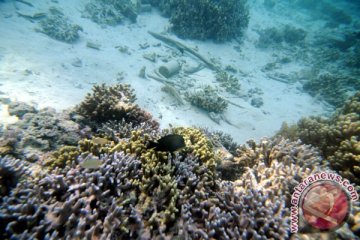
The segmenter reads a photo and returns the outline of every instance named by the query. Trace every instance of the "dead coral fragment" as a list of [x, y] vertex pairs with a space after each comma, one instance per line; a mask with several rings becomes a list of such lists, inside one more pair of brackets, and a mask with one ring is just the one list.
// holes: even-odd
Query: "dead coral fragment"
[[209, 85], [202, 89], [195, 92], [189, 93], [187, 95], [188, 100], [194, 105], [203, 109], [209, 112], [221, 113], [225, 111], [228, 105], [228, 102], [222, 97], [217, 94], [216, 90]]

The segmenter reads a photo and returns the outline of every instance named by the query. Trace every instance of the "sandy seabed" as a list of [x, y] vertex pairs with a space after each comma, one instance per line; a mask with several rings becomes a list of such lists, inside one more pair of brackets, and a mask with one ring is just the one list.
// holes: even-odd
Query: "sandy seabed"
[[[323, 104], [302, 92], [300, 83], [288, 84], [267, 78], [261, 69], [273, 59], [272, 51], [258, 49], [255, 45], [258, 38], [257, 28], [283, 22], [288, 24], [290, 20], [285, 17], [275, 17], [259, 7], [250, 6], [250, 22], [241, 44], [235, 41], [220, 44], [209, 41], [196, 41], [179, 39], [171, 33], [169, 36], [191, 47], [197, 47], [200, 53], [209, 59], [214, 58], [224, 66], [231, 65], [239, 71], [235, 76], [240, 79], [242, 90], [245, 94], [249, 89], [257, 88], [262, 89], [264, 105], [259, 108], [253, 107], [249, 100], [228, 96], [231, 101], [243, 107], [243, 109], [230, 104], [223, 116], [232, 124], [222, 120], [219, 124], [210, 119], [206, 112], [187, 103], [183, 105], [177, 104], [176, 100], [161, 90], [163, 84], [151, 78], [146, 79], [139, 77], [139, 71], [144, 65], [149, 72], [156, 68], [161, 63], [160, 59], [154, 63], [144, 58], [142, 54], [155, 53], [160, 56], [169, 55], [172, 50], [164, 44], [158, 45], [159, 41], [151, 36], [148, 30], [160, 33], [169, 30], [169, 22], [154, 9], [150, 12], [139, 14], [136, 23], [125, 22], [115, 27], [103, 27], [82, 16], [81, 12], [88, 1], [78, 1], [64, 0], [58, 3], [52, 1], [40, 0], [35, 3], [33, 8], [16, 1], [0, 2], [0, 98], [22, 101], [41, 107], [52, 107], [58, 110], [69, 108], [81, 102], [87, 92], [89, 92], [94, 84], [105, 83], [109, 85], [119, 83], [130, 84], [135, 90], [138, 105], [152, 113], [164, 129], [170, 124], [174, 126], [200, 126], [229, 133], [240, 144], [249, 139], [258, 139], [265, 136], [271, 136], [279, 129], [283, 121], [293, 123], [305, 116], [323, 114], [328, 110]], [[34, 30], [40, 26], [36, 23], [19, 16], [16, 12], [46, 12], [52, 6], [59, 8], [72, 21], [83, 28], [79, 41], [73, 44], [60, 42]], [[194, 81], [195, 88], [208, 84], [215, 84], [215, 74], [205, 67], [203, 70], [189, 76], [189, 81]], [[295, 71], [302, 68], [301, 63], [291, 62], [283, 70], [289, 72]], [[2, 105], [1, 122], [14, 121], [12, 117], [6, 116], [6, 106]], [[189, 56], [181, 56], [180, 60], [195, 63], [199, 60]], [[101, 45], [100, 50], [87, 47], [87, 41]], [[116, 46], [126, 46], [129, 53], [121, 53]], [[144, 44], [150, 45], [145, 49], [140, 48]]]

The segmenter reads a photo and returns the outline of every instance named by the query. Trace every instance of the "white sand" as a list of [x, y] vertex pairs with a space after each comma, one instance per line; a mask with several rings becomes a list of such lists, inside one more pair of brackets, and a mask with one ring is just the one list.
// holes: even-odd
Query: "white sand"
[[[39, 107], [51, 106], [59, 110], [74, 106], [80, 102], [95, 83], [113, 84], [118, 83], [129, 83], [134, 88], [138, 98], [137, 103], [150, 112], [159, 120], [164, 129], [170, 124], [174, 126], [203, 126], [215, 130], [220, 130], [232, 135], [237, 142], [242, 143], [249, 139], [258, 139], [264, 136], [271, 136], [279, 129], [283, 121], [294, 122], [304, 116], [322, 114], [325, 110], [323, 106], [301, 91], [300, 84], [291, 85], [268, 79], [261, 69], [265, 64], [274, 60], [273, 51], [255, 48], [258, 35], [256, 31], [259, 27], [264, 28], [268, 25], [274, 25], [280, 22], [288, 23], [289, 19], [270, 14], [260, 7], [257, 11], [252, 5], [250, 25], [245, 35], [243, 45], [236, 42], [220, 44], [199, 41], [179, 40], [190, 46], [199, 48], [199, 52], [209, 58], [217, 58], [224, 66], [231, 64], [246, 75], [235, 74], [240, 80], [244, 92], [251, 88], [257, 87], [263, 91], [264, 105], [260, 108], [252, 107], [249, 102], [239, 98], [231, 98], [232, 102], [242, 105], [244, 109], [230, 105], [224, 115], [235, 127], [223, 121], [219, 125], [209, 118], [206, 112], [190, 105], [178, 106], [175, 100], [161, 90], [162, 84], [152, 79], [143, 79], [137, 76], [142, 66], [146, 66], [148, 73], [161, 62], [153, 63], [143, 58], [143, 54], [155, 52], [160, 55], [170, 55], [170, 49], [163, 44], [159, 47], [154, 46], [158, 41], [148, 34], [147, 30], [162, 32], [169, 27], [168, 20], [162, 17], [154, 10], [150, 13], [142, 13], [134, 24], [127, 22], [119, 26], [103, 28], [89, 19], [81, 17], [81, 11], [87, 1], [60, 0], [61, 4], [45, 0], [34, 1], [35, 9], [13, 1], [6, 1], [0, 4], [0, 96], [35, 104]], [[66, 16], [84, 29], [78, 42], [69, 44], [55, 40], [34, 30], [39, 25], [17, 15], [16, 10], [24, 12], [46, 12], [50, 6], [60, 7]], [[214, 73], [206, 68], [190, 76], [197, 86], [215, 82]], [[289, 73], [302, 68], [296, 63], [291, 63], [281, 70]], [[87, 40], [101, 45], [100, 51], [86, 47]], [[131, 55], [119, 52], [114, 46], [128, 46]], [[79, 58], [82, 62], [82, 67], [76, 67], [71, 64]], [[119, 72], [125, 72], [124, 80], [116, 80]], [[150, 47], [142, 50], [139, 44], [148, 43]], [[180, 60], [190, 61], [190, 56], [181, 56]], [[235, 50], [234, 46], [240, 46], [241, 53]], [[173, 34], [172, 38], [177, 39]], [[192, 62], [197, 60], [192, 58]]]

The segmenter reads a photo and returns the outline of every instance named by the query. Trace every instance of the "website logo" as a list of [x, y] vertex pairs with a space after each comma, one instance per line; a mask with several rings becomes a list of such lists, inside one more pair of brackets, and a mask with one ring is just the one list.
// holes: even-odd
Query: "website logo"
[[351, 207], [351, 201], [355, 201], [358, 200], [358, 195], [354, 187], [347, 179], [343, 179], [340, 175], [328, 172], [324, 172], [314, 174], [306, 178], [294, 188], [294, 192], [291, 199], [291, 232], [294, 233], [298, 232], [300, 219], [302, 221], [301, 226], [311, 227], [313, 229], [321, 231], [331, 231], [343, 226], [341, 225], [347, 221]]

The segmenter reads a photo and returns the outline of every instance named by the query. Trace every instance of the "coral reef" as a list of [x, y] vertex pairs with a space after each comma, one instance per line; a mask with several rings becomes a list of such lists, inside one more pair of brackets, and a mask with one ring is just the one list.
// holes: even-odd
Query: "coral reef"
[[114, 0], [93, 0], [85, 5], [84, 16], [99, 24], [109, 25], [113, 26], [118, 24], [122, 22], [124, 18], [129, 18], [132, 22], [136, 22], [137, 14], [136, 10], [137, 6], [133, 2], [135, 1], [127, 0], [122, 0], [118, 1]]
[[247, 28], [249, 20], [249, 12], [246, 0], [212, 1], [214, 0], [198, 0], [194, 1], [190, 0], [176, 0], [169, 3], [162, 1], [154, 1], [154, 5], [158, 4], [164, 13], [170, 15], [170, 23], [171, 21], [173, 31], [181, 37], [200, 39], [213, 39], [217, 41], [224, 41], [232, 39], [241, 35], [243, 31]]
[[288, 237], [288, 220], [284, 216], [285, 211], [281, 195], [269, 197], [261, 191], [251, 190], [237, 192], [231, 183], [221, 183], [216, 180], [215, 167], [216, 162], [211, 143], [200, 130], [191, 128], [174, 128], [163, 132], [162, 134], [175, 133], [184, 136], [187, 147], [174, 155], [147, 149], [145, 144], [151, 137], [140, 130], [132, 132], [130, 138], [121, 140], [113, 153], [100, 155], [101, 164], [98, 170], [82, 169], [79, 164], [83, 159], [82, 155], [62, 168], [56, 168], [48, 172], [44, 172], [30, 181], [21, 182], [0, 205], [0, 236], [4, 238], [14, 237], [19, 239], [68, 238], [126, 239], [133, 238], [149, 239], [168, 238], [188, 238], [195, 239], [206, 238], [227, 239], [243, 237], [250, 238], [254, 237], [261, 238], [269, 237], [278, 238]]
[[[278, 138], [264, 139], [259, 143], [250, 140], [247, 146], [238, 146], [229, 135], [204, 129], [177, 127], [160, 131], [158, 123], [150, 118], [141, 118], [144, 111], [134, 104], [135, 96], [129, 86], [119, 85], [111, 87], [95, 86], [92, 93], [77, 107], [77, 111], [85, 118], [80, 121], [93, 121], [96, 132], [84, 137], [72, 146], [55, 145], [56, 151], [45, 153], [37, 164], [41, 171], [28, 168], [19, 160], [0, 157], [0, 239], [7, 239], [269, 239], [290, 239], [289, 219], [290, 215], [289, 201], [294, 188], [304, 177], [317, 171], [328, 171], [328, 167], [315, 149], [300, 142]], [[338, 112], [335, 118], [341, 121], [342, 131], [353, 136], [359, 136], [358, 130], [359, 110], [360, 92]], [[45, 116], [61, 118], [50, 121], [51, 126], [61, 125], [63, 115], [48, 110], [24, 113], [19, 109], [20, 122], [27, 125], [32, 122], [32, 131], [37, 134], [36, 123]], [[163, 152], [150, 147], [150, 143], [170, 134], [182, 135], [186, 146], [174, 152]], [[358, 149], [358, 143], [349, 138], [350, 143], [335, 149], [347, 161], [348, 154], [348, 146]], [[358, 216], [355, 211], [348, 225], [354, 232], [358, 231]], [[82, 164], [90, 157], [98, 161], [97, 168], [89, 168]], [[118, 104], [132, 106], [141, 113], [137, 115], [119, 108]], [[26, 181], [17, 180], [25, 171], [30, 174]], [[221, 150], [225, 150], [232, 156], [227, 159]], [[46, 125], [46, 129], [55, 130]], [[54, 138], [61, 142], [56, 134]], [[19, 145], [14, 145], [15, 152]], [[73, 130], [77, 135], [79, 130]]]
[[54, 39], [69, 43], [73, 43], [79, 39], [79, 31], [82, 31], [82, 27], [78, 25], [74, 24], [73, 25], [65, 15], [59, 10], [55, 8], [51, 8], [50, 10], [50, 14], [49, 14], [42, 20], [40, 22], [41, 29], [37, 30], [49, 36]]
[[209, 85], [203, 88], [203, 89], [190, 93], [187, 94], [187, 98], [191, 103], [192, 104], [205, 110], [209, 112], [221, 113], [225, 111], [228, 105], [227, 101], [222, 97], [218, 95], [216, 90]]
[[0, 136], [0, 154], [2, 155], [9, 154], [21, 159], [26, 159], [30, 161], [35, 161], [39, 159], [39, 156], [48, 151], [51, 151], [57, 149], [63, 145], [76, 145], [82, 135], [83, 127], [71, 119], [71, 114], [65, 111], [58, 113], [53, 109], [47, 108], [39, 110], [35, 110], [32, 108], [28, 108], [32, 111], [25, 113], [24, 109], [20, 110], [16, 107], [14, 108], [11, 106], [25, 106], [25, 105], [14, 103], [16, 104], [10, 104], [10, 112], [18, 114], [22, 118], [14, 124], [8, 126]]
[[[253, 141], [249, 141], [247, 147], [245, 145], [238, 149], [238, 153], [233, 161], [245, 167], [245, 171], [239, 180], [235, 181], [236, 187], [247, 190], [252, 189], [262, 190], [266, 192], [268, 191], [277, 196], [286, 196], [285, 200], [286, 206], [290, 206], [291, 195], [295, 186], [301, 182], [304, 177], [308, 176], [317, 171], [326, 170], [328, 167], [322, 160], [320, 153], [310, 146], [302, 144], [301, 141], [292, 141], [279, 138], [273, 140], [269, 139], [262, 139], [258, 145]], [[288, 211], [288, 216], [291, 214]]]
[[97, 124], [105, 123], [111, 120], [116, 120], [121, 121], [123, 118], [125, 122], [135, 124], [133, 125], [138, 125], [144, 122], [148, 122], [156, 127], [159, 124], [152, 120], [151, 114], [141, 109], [134, 102], [136, 99], [135, 95], [129, 85], [123, 85], [119, 84], [108, 87], [104, 84], [100, 85], [95, 85], [92, 92], [87, 95], [84, 101], [77, 106], [75, 110], [77, 113], [84, 117], [86, 122], [93, 122]]
[[328, 103], [336, 107], [340, 107], [345, 101], [348, 97], [349, 91], [360, 91], [360, 82], [357, 78], [340, 75], [334, 74], [321, 74], [319, 76], [309, 80], [303, 84], [303, 88], [305, 92], [307, 92], [312, 96], [316, 96], [322, 99]]
[[299, 139], [307, 144], [311, 144], [316, 147], [319, 148], [322, 154], [329, 162], [331, 168], [339, 172], [344, 177], [357, 184], [360, 184], [360, 180], [358, 176], [360, 175], [360, 160], [359, 156], [360, 152], [359, 144], [360, 128], [360, 92], [357, 92], [350, 100], [345, 103], [343, 107], [336, 112], [333, 116], [327, 119], [318, 117], [313, 117], [300, 119], [297, 125], [282, 128], [278, 134], [287, 137], [294, 139]]

